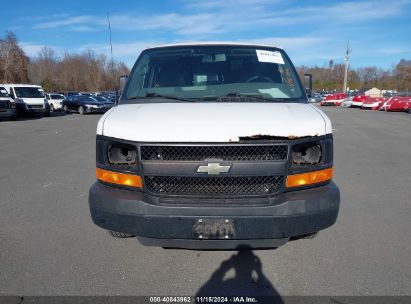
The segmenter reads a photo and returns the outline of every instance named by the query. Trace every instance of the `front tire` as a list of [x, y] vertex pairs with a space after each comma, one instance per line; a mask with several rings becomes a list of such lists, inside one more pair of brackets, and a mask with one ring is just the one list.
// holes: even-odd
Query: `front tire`
[[85, 113], [84, 107], [82, 106], [81, 105], [78, 109], [78, 113], [81, 115], [84, 115]]
[[50, 104], [50, 112], [54, 112], [55, 111], [54, 106], [53, 104]]
[[64, 105], [63, 109], [66, 114], [70, 113], [69, 112], [69, 110], [67, 106], [68, 105]]
[[116, 238], [129, 238], [134, 237], [134, 235], [127, 233], [125, 233], [113, 231], [109, 230], [111, 231], [109, 231], [112, 236]]
[[411, 114], [411, 108], [408, 108], [407, 111], [408, 114]]

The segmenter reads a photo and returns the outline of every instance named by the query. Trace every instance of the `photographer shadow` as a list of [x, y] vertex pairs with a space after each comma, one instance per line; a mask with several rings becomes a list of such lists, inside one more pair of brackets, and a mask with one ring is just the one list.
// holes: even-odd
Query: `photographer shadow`
[[[282, 304], [283, 302], [282, 298], [270, 282], [263, 273], [261, 260], [248, 248], [244, 248], [235, 254], [234, 254], [228, 259], [222, 262], [219, 268], [212, 274], [210, 278], [199, 290], [196, 295], [196, 297], [214, 296], [229, 296], [236, 297], [247, 296], [266, 297], [265, 299], [270, 303]], [[236, 276], [225, 279], [226, 276], [232, 268], [234, 271]], [[260, 300], [258, 303], [266, 302]]]

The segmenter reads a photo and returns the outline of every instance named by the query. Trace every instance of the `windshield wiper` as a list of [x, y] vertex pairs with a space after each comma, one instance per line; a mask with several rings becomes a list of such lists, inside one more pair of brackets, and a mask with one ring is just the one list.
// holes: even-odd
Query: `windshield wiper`
[[269, 102], [284, 101], [288, 101], [288, 99], [284, 98], [265, 98], [261, 95], [257, 94], [250, 94], [234, 92], [231, 92], [226, 95], [216, 97], [216, 100], [224, 102], [226, 98], [227, 99], [233, 98], [233, 100], [228, 100], [233, 102], [244, 101], [265, 101]]
[[189, 102], [195, 102], [195, 100], [193, 99], [185, 98], [176, 96], [172, 96], [164, 95], [156, 93], [152, 93], [148, 92], [145, 96], [135, 96], [127, 98], [129, 100], [141, 99], [156, 98], [160, 98], [176, 100], [184, 101]]

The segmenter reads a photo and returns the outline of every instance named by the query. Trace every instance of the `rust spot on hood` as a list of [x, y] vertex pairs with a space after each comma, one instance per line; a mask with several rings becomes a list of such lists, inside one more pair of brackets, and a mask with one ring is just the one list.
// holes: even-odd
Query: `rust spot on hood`
[[292, 140], [293, 139], [299, 138], [299, 137], [294, 135], [290, 135], [289, 134], [288, 139]]
[[[259, 134], [247, 136], [241, 136], [239, 137], [239, 141], [259, 140], [292, 140], [304, 138], [313, 137], [318, 136], [318, 133], [312, 136], [309, 135], [305, 136], [298, 136], [290, 134], [291, 135], [285, 136], [280, 136], [264, 134]], [[229, 141], [231, 142], [232, 140], [230, 139]]]
[[244, 136], [240, 137], [242, 136], [239, 137], [240, 142], [242, 140], [280, 140], [291, 139], [295, 139], [299, 137], [293, 135], [285, 136], [280, 136], [264, 134], [255, 134], [257, 135]]

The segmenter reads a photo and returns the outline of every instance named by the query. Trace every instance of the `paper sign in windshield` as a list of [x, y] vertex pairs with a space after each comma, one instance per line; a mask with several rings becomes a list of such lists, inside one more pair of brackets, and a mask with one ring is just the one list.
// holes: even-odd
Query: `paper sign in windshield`
[[284, 61], [282, 56], [280, 52], [276, 51], [258, 50], [256, 50], [257, 55], [259, 63], [260, 62], [266, 62], [280, 64], [284, 64]]
[[2, 89], [3, 90], [0, 90], [1, 93], [7, 93], [7, 91]]

